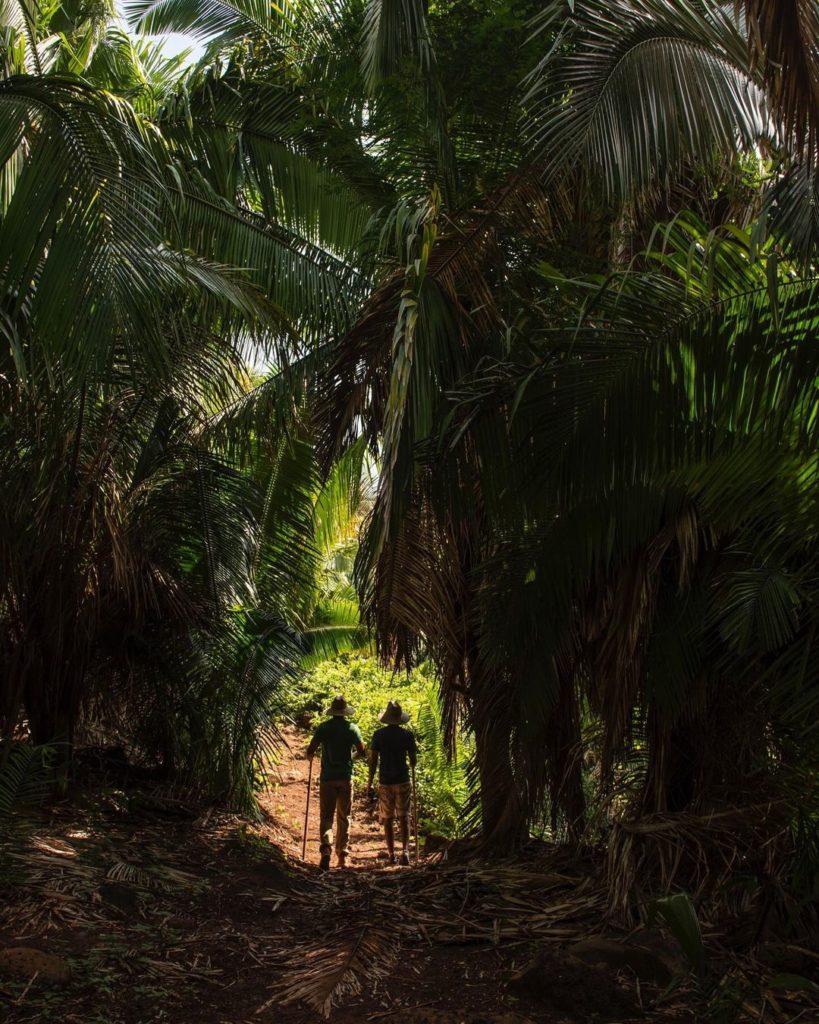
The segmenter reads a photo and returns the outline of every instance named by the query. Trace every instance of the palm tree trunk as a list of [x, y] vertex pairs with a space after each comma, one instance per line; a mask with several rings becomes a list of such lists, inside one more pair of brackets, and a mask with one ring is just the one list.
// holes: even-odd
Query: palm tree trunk
[[525, 803], [515, 771], [513, 758], [511, 716], [507, 698], [509, 691], [504, 681], [485, 667], [475, 653], [468, 660], [469, 672], [470, 716], [474, 730], [480, 791], [481, 831], [483, 842], [488, 848], [501, 852], [514, 849], [528, 837], [528, 823]]
[[476, 754], [479, 771], [482, 832], [483, 843], [487, 848], [499, 852], [505, 852], [513, 850], [526, 840], [528, 833], [525, 809], [514, 773], [509, 750], [509, 737], [500, 729], [489, 727], [476, 731]]

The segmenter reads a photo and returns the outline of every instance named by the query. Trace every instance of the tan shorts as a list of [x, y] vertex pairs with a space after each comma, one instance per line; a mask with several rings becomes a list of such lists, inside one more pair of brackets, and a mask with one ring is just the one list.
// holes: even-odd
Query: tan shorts
[[379, 818], [382, 823], [398, 817], [408, 817], [410, 812], [411, 790], [411, 784], [407, 782], [398, 784], [379, 784]]

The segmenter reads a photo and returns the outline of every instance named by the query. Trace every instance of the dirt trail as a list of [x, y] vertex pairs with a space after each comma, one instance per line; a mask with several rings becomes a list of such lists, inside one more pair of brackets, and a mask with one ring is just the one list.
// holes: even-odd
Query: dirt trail
[[[270, 774], [270, 788], [262, 797], [261, 804], [279, 825], [282, 833], [277, 837], [289, 856], [295, 859], [301, 859], [303, 829], [309, 764], [305, 752], [310, 738], [307, 732], [292, 727], [285, 727], [283, 733], [287, 746], [283, 748], [280, 763]], [[377, 806], [367, 800], [364, 786], [359, 785], [354, 794], [353, 816], [351, 826], [351, 854], [349, 868], [360, 871], [376, 869], [397, 870], [387, 865], [383, 833], [377, 818]], [[311, 864], [317, 864], [319, 859], [319, 822], [318, 779], [320, 760], [315, 758], [309, 814], [306, 861]]]
[[[311, 803], [307, 864], [300, 860], [307, 776], [306, 732], [287, 729], [287, 748], [262, 801], [270, 817], [262, 824], [213, 808], [191, 808], [178, 793], [107, 786], [78, 795], [82, 800], [50, 808], [15, 837], [0, 835], [0, 1018], [10, 1024], [304, 1024], [323, 1024], [329, 1011], [332, 1024], [594, 1024], [654, 1020], [693, 1021], [697, 1018], [664, 1008], [655, 1018], [642, 1010], [659, 988], [636, 984], [629, 970], [602, 970], [563, 952], [574, 942], [601, 930], [603, 891], [585, 869], [546, 847], [502, 863], [471, 860], [426, 861], [418, 870], [386, 866], [376, 815], [360, 790], [354, 806], [352, 870], [318, 873], [318, 779]], [[22, 973], [2, 969], [5, 956], [28, 957]], [[43, 972], [44, 954], [59, 972], [51, 981]]]

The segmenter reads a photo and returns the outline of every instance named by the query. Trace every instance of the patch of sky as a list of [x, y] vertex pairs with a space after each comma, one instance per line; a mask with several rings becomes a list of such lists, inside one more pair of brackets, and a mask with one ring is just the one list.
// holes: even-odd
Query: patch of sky
[[[201, 56], [204, 50], [203, 44], [192, 35], [181, 33], [167, 33], [160, 35], [149, 35], [145, 38], [160, 44], [164, 53], [168, 57], [172, 57], [187, 51], [186, 63], [195, 63]], [[126, 30], [131, 31], [127, 21], [122, 0], [117, 0], [116, 7], [122, 25]]]

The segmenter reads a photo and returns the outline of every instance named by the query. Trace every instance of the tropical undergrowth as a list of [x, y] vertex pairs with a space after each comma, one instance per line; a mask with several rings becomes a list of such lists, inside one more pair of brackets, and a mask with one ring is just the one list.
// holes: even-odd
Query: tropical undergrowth
[[[310, 411], [303, 398], [304, 368], [323, 331], [344, 321], [350, 269], [343, 258], [369, 217], [368, 208], [309, 157], [299, 142], [299, 100], [289, 89], [261, 86], [262, 108], [252, 100], [254, 155], [239, 142], [248, 109], [218, 72], [194, 74], [111, 22], [112, 11], [12, 5], [4, 8], [5, 60], [0, 78], [0, 334], [0, 665], [0, 771], [11, 772], [11, 745], [21, 740], [55, 746], [57, 786], [65, 792], [74, 778], [73, 749], [84, 744], [120, 749], [132, 764], [197, 795], [251, 811], [259, 764], [271, 751], [281, 696], [307, 656], [333, 649], [358, 627], [347, 600], [329, 588], [322, 572], [326, 551], [347, 532], [361, 501], [361, 448], [323, 473], [315, 456]], [[246, 402], [264, 378], [282, 402], [251, 422], [241, 418]], [[218, 137], [221, 151], [248, 154], [239, 176], [222, 174], [210, 143]], [[340, 218], [321, 199], [338, 187], [345, 198]]]
[[[307, 663], [320, 675], [322, 659], [360, 641], [359, 609], [383, 664], [412, 676], [429, 660], [446, 747], [469, 732], [468, 819], [489, 849], [511, 853], [535, 830], [579, 848], [605, 847], [611, 910], [635, 919], [651, 893], [682, 885], [723, 914], [790, 915], [792, 879], [811, 891], [819, 749], [817, 382], [818, 103], [816, 4], [682, 0], [307, 2], [274, 6], [133, 0], [127, 6], [135, 30], [192, 32], [207, 43], [206, 59], [186, 73], [98, 18], [6, 4], [0, 154], [0, 718], [5, 749], [22, 734], [65, 752], [80, 735], [119, 736], [141, 762], [214, 798], [247, 808], [287, 690]], [[816, 929], [816, 909], [806, 899], [800, 921]]]
[[[333, 697], [342, 693], [355, 709], [354, 720], [361, 729], [365, 744], [369, 748], [373, 733], [382, 726], [378, 718], [389, 700], [398, 701], [411, 718], [407, 727], [414, 733], [418, 746], [417, 771], [419, 826], [423, 832], [449, 838], [460, 837], [465, 827], [464, 812], [470, 793], [466, 766], [474, 749], [474, 741], [468, 733], [459, 731], [453, 748], [447, 748], [441, 726], [440, 700], [433, 672], [428, 664], [423, 664], [412, 673], [394, 673], [381, 667], [373, 655], [366, 653], [348, 653], [325, 661], [300, 678], [287, 699], [288, 718], [315, 726]], [[368, 768], [363, 762], [355, 761], [355, 781], [357, 786], [366, 786]]]

